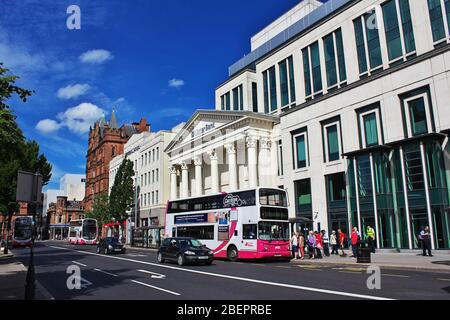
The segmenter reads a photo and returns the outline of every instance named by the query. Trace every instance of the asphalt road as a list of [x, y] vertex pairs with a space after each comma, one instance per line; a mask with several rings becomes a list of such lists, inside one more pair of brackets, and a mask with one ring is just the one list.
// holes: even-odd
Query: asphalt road
[[[377, 300], [384, 299], [450, 300], [450, 274], [414, 271], [381, 270], [381, 289], [370, 290], [367, 286], [369, 275], [365, 269], [352, 267], [316, 267], [277, 261], [251, 262], [232, 262], [217, 260], [210, 266], [192, 266], [180, 267], [173, 263], [157, 264], [155, 252], [134, 249], [120, 255], [98, 255], [92, 246], [73, 246], [60, 242], [42, 242], [35, 245], [35, 266], [37, 279], [55, 299], [106, 300], [254, 300], [361, 299]], [[70, 290], [67, 285], [68, 274], [67, 268], [74, 265], [80, 268], [83, 288]], [[28, 265], [29, 249], [14, 249], [15, 256], [26, 266]]]

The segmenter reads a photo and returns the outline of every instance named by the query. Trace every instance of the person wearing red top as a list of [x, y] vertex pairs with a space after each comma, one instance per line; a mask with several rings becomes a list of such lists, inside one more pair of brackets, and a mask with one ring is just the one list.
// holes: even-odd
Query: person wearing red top
[[321, 234], [317, 232], [314, 233], [316, 240], [316, 255], [320, 260], [323, 256], [322, 254], [323, 244], [323, 240]]
[[342, 256], [346, 256], [346, 254], [344, 250], [345, 244], [345, 243], [347, 236], [341, 229], [338, 229], [338, 233], [339, 245], [342, 251]]
[[359, 238], [359, 235], [356, 227], [354, 227], [351, 236], [351, 241], [352, 247], [353, 257], [356, 257], [357, 255], [357, 246]]

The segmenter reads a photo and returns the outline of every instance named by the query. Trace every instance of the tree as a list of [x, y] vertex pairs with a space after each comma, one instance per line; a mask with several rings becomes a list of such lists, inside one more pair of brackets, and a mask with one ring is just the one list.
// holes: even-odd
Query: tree
[[97, 220], [99, 226], [98, 235], [101, 236], [102, 226], [110, 222], [112, 219], [110, 212], [109, 203], [109, 199], [107, 191], [101, 193], [95, 197], [93, 205], [92, 210], [86, 213], [86, 217]]
[[13, 94], [17, 94], [22, 101], [26, 102], [28, 97], [32, 95], [33, 91], [24, 89], [19, 87], [14, 84], [20, 77], [13, 75], [8, 75], [9, 69], [4, 68], [2, 62], [0, 62], [0, 110], [7, 109], [10, 107], [5, 103]]
[[[133, 179], [134, 175], [133, 162], [126, 158], [125, 158], [119, 168], [115, 178], [114, 184], [111, 190], [109, 202], [110, 206], [110, 211], [112, 218], [114, 218], [116, 222], [123, 224], [128, 218], [128, 211], [133, 207], [134, 203], [134, 192]], [[122, 230], [122, 237], [123, 235], [123, 228]]]
[[17, 172], [20, 170], [31, 172], [40, 172], [43, 177], [43, 184], [45, 185], [50, 181], [52, 167], [44, 155], [39, 153], [39, 144], [35, 141], [27, 141], [17, 123], [15, 114], [6, 103], [16, 93], [22, 101], [26, 102], [32, 91], [20, 88], [14, 84], [19, 77], [12, 75], [7, 75], [9, 70], [2, 67], [3, 65], [0, 61], [0, 213], [4, 216], [4, 220], [8, 225], [8, 229], [13, 214], [18, 206], [16, 200]]

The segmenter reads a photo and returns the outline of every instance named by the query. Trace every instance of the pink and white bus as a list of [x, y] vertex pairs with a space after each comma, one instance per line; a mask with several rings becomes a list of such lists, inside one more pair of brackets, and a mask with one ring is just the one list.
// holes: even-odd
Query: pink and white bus
[[167, 207], [165, 237], [191, 237], [199, 240], [213, 251], [216, 258], [226, 258], [231, 261], [239, 259], [284, 258], [290, 258], [291, 254], [289, 246], [289, 225], [287, 195], [285, 190], [273, 188], [258, 188], [252, 189], [173, 201], [169, 201]]
[[19, 247], [27, 247], [32, 246], [33, 222], [33, 216], [19, 216], [14, 220], [12, 240], [12, 248]]
[[80, 220], [74, 220], [70, 221], [69, 227], [69, 231], [68, 240], [70, 244], [83, 245], [93, 245], [97, 244], [97, 240], [98, 230], [97, 221], [94, 219], [84, 219]]

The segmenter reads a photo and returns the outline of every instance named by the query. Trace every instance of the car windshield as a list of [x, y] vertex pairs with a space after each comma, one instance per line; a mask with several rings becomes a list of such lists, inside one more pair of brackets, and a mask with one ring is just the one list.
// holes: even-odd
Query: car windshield
[[258, 224], [258, 239], [267, 241], [278, 240], [289, 240], [289, 224], [284, 222], [273, 222], [263, 221]]
[[180, 247], [181, 246], [185, 246], [198, 248], [203, 246], [203, 245], [200, 241], [193, 239], [183, 239], [179, 240]]

